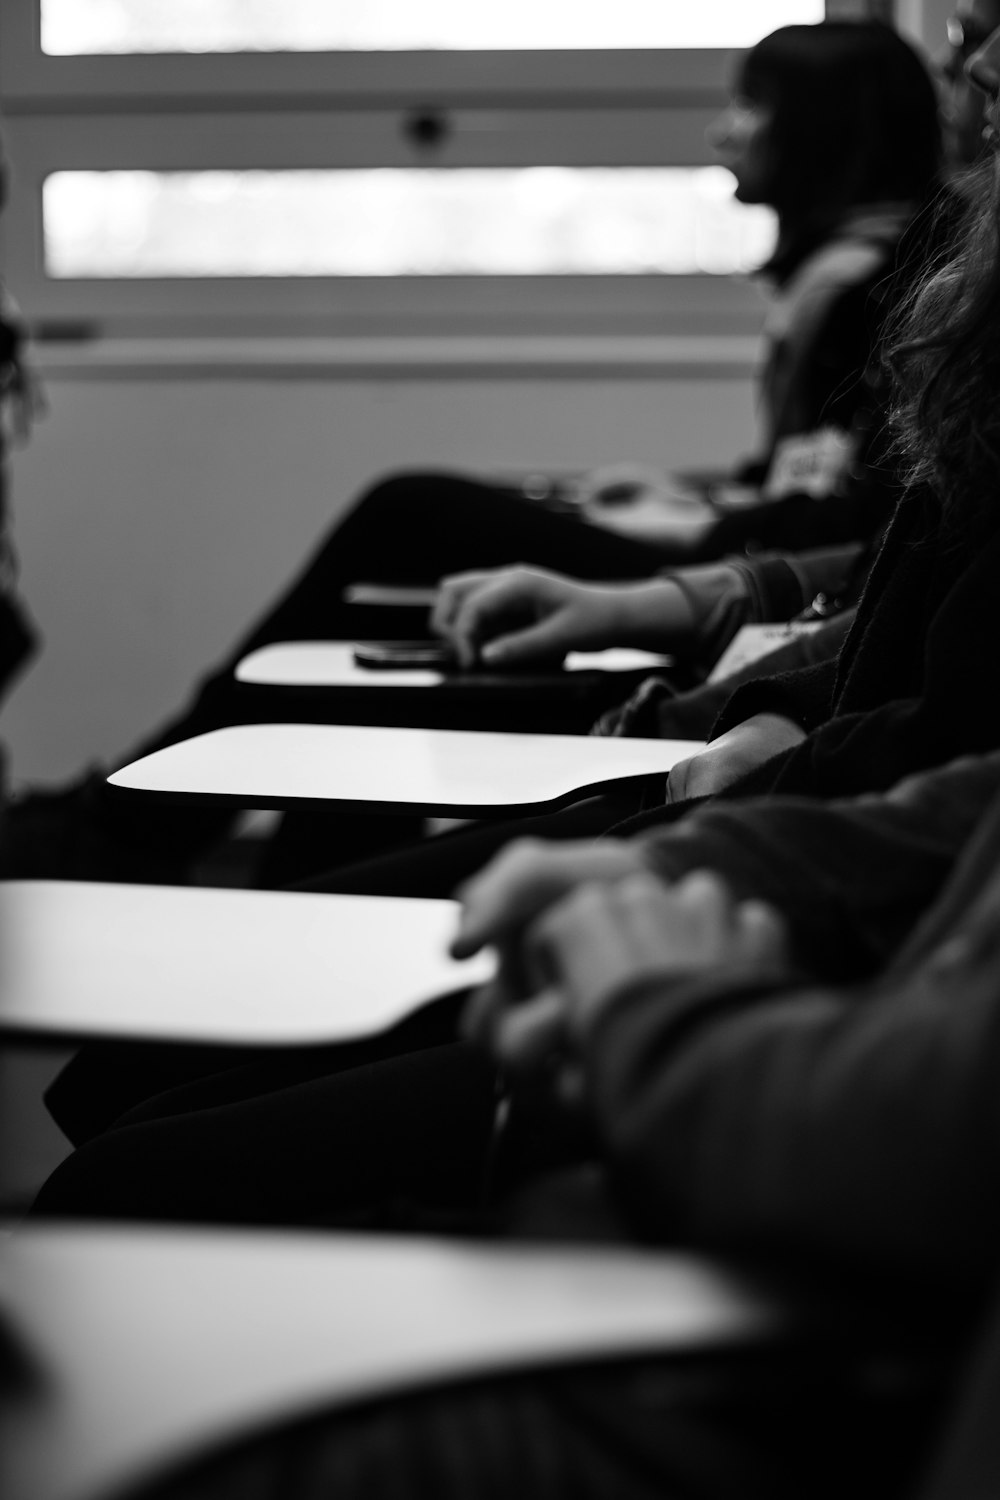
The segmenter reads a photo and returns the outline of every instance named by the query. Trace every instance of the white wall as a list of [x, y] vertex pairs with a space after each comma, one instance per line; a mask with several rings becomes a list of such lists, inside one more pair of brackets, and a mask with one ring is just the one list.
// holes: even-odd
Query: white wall
[[159, 370], [95, 372], [50, 355], [47, 384], [51, 410], [29, 448], [15, 455], [12, 486], [25, 592], [45, 633], [45, 651], [5, 708], [3, 732], [16, 781], [65, 777], [91, 758], [115, 757], [181, 698], [187, 687], [293, 569], [333, 516], [372, 478], [403, 466], [568, 468], [627, 456], [683, 466], [719, 465], [751, 448], [753, 423], [749, 373], [729, 366], [715, 371], [492, 375], [333, 377], [302, 372], [295, 378], [221, 371], [212, 377]]

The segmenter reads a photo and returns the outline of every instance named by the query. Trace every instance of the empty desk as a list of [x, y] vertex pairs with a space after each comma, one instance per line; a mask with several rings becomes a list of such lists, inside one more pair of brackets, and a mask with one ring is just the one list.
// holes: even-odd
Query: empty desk
[[409, 810], [444, 816], [478, 816], [551, 810], [626, 779], [665, 775], [675, 763], [703, 748], [703, 742], [380, 727], [280, 723], [230, 726], [159, 750], [110, 775], [109, 784], [122, 790], [172, 797], [195, 795], [225, 799], [237, 806], [281, 808], [336, 802], [375, 811]]
[[0, 883], [0, 1034], [23, 1039], [109, 1037], [246, 1046], [297, 1046], [355, 1040], [389, 1029], [431, 998], [486, 980], [494, 965], [485, 954], [461, 964], [447, 957], [447, 945], [458, 923], [458, 905], [450, 901], [194, 888], [38, 881]]
[[324, 1409], [466, 1376], [584, 1359], [743, 1346], [781, 1333], [788, 1323], [770, 1300], [732, 1272], [684, 1255], [612, 1248], [563, 1249], [358, 1235], [36, 1227], [16, 1231], [0, 1252], [5, 1319], [26, 1356], [31, 1377], [0, 1408], [4, 1500], [98, 1500], [224, 1443]]

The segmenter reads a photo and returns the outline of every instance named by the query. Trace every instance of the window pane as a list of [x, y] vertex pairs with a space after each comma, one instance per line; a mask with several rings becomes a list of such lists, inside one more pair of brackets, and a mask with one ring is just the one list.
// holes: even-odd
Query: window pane
[[493, 50], [743, 47], [782, 24], [822, 20], [823, 0], [715, 0], [707, 6], [673, 0], [615, 0], [615, 4], [581, 6], [578, 0], [508, 0], [490, 8], [466, 0], [42, 0], [42, 46], [45, 53], [66, 55], [159, 52], [188, 52], [465, 49]]
[[171, 172], [121, 171], [55, 172], [45, 182], [43, 199], [47, 274], [57, 278], [304, 276], [391, 276], [729, 273], [751, 268], [766, 258], [775, 231], [769, 210], [739, 206], [732, 198], [732, 178], [722, 167], [633, 169], [559, 167], [516, 169], [387, 169]]

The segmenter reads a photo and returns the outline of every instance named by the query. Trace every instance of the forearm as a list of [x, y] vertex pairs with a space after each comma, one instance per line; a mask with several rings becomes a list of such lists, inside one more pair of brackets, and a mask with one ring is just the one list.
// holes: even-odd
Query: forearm
[[657, 577], [645, 582], [608, 586], [598, 590], [604, 594], [607, 643], [611, 645], [624, 645], [656, 651], [671, 651], [693, 639], [697, 621], [693, 603], [686, 590], [681, 589], [672, 578]]
[[990, 756], [965, 758], [902, 781], [889, 792], [827, 802], [811, 798], [772, 797], [740, 803], [716, 803], [639, 836], [645, 860], [669, 883], [695, 868], [710, 868], [724, 876], [738, 894], [768, 900], [788, 918], [795, 950], [809, 971], [836, 978], [868, 973], [892, 953], [936, 895], [955, 858], [1000, 791], [1000, 752]]
[[995, 1264], [999, 1215], [994, 1191], [998, 1125], [993, 1078], [1000, 1059], [997, 986], [967, 974], [964, 990], [914, 980], [894, 990], [840, 991], [741, 984], [733, 975], [640, 987], [604, 1013], [582, 1044], [588, 1102], [615, 1193], [635, 1227], [648, 1237], [732, 1252], [804, 1254], [883, 1269], [904, 1264], [913, 1275], [950, 1269], [988, 1275]]
[[820, 592], [832, 597], [841, 592], [858, 559], [860, 549], [855, 546], [819, 550], [799, 555], [774, 553], [728, 558], [721, 562], [673, 570], [665, 575], [684, 593], [694, 622], [687, 649], [700, 661], [712, 664], [744, 624], [789, 621], [808, 607]]

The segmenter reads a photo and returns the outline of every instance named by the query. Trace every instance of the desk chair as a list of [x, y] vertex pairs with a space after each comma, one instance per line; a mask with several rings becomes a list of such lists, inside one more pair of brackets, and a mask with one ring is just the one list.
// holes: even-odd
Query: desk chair
[[650, 673], [666, 671], [682, 687], [696, 679], [665, 655], [628, 649], [569, 653], [562, 665], [510, 671], [482, 670], [372, 669], [356, 662], [354, 641], [292, 641], [272, 644], [249, 653], [235, 668], [237, 711], [243, 721], [285, 721], [573, 734], [584, 735], [603, 713], [625, 701]]
[[0, 1483], [6, 1500], [104, 1500], [221, 1446], [298, 1417], [463, 1378], [598, 1359], [731, 1349], [783, 1336], [791, 1319], [754, 1281], [724, 1267], [683, 1255], [614, 1247], [540, 1247], [356, 1235], [36, 1226], [15, 1230], [0, 1252], [0, 1303], [8, 1336], [7, 1383], [0, 1405]]
[[[15, 1229], [0, 1244], [0, 1489], [7, 1500], [124, 1500], [143, 1484], [310, 1416], [480, 1377], [615, 1360], [734, 1353], [809, 1341], [818, 1359], [856, 1337], [859, 1348], [879, 1345], [878, 1313], [806, 1284], [779, 1292], [773, 1279], [702, 1257], [613, 1245], [567, 1246], [449, 1241], [419, 1236], [34, 1225]], [[1000, 1326], [994, 1321], [980, 1353], [970, 1361], [937, 1458], [912, 1500], [993, 1500], [1000, 1490], [996, 1405], [1000, 1392]]]
[[9, 1043], [113, 1038], [254, 1048], [307, 1046], [358, 1040], [391, 1028], [433, 998], [486, 981], [493, 969], [486, 954], [460, 964], [447, 955], [447, 945], [457, 925], [458, 905], [451, 901], [95, 883], [0, 881], [0, 1037]]
[[241, 807], [287, 808], [334, 803], [371, 812], [411, 812], [450, 817], [504, 816], [553, 810], [629, 779], [652, 780], [662, 802], [662, 780], [673, 765], [703, 746], [701, 741], [579, 737], [404, 728], [273, 723], [235, 725], [166, 747], [111, 774], [108, 784], [125, 792], [168, 798], [200, 797], [220, 799]]

